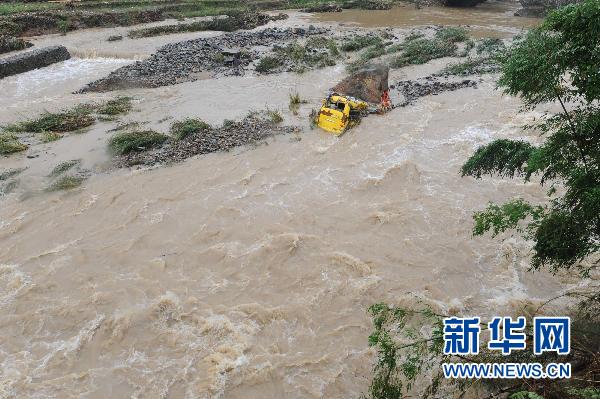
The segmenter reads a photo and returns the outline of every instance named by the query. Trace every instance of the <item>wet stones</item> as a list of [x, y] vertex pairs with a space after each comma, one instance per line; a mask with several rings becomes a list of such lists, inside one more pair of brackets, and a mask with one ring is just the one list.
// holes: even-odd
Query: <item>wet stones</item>
[[48, 66], [55, 63], [67, 60], [71, 57], [67, 49], [63, 46], [52, 46], [26, 52], [9, 57], [0, 59], [0, 79], [9, 76]]
[[236, 147], [260, 142], [271, 136], [296, 132], [298, 128], [290, 126], [280, 126], [270, 118], [260, 114], [250, 114], [241, 121], [225, 121], [221, 127], [215, 127], [192, 134], [180, 140], [170, 139], [164, 146], [157, 150], [149, 152], [138, 152], [127, 154], [118, 158], [115, 163], [119, 166], [166, 164], [182, 161], [193, 156], [221, 151], [228, 151]]
[[404, 97], [404, 101], [396, 106], [403, 107], [414, 103], [418, 98], [431, 95], [436, 95], [445, 91], [454, 91], [462, 88], [471, 87], [476, 87], [477, 83], [473, 80], [467, 79], [455, 82], [442, 82], [432, 77], [428, 77], [421, 81], [401, 81], [396, 84], [394, 88], [400, 92]]
[[[184, 82], [197, 80], [202, 72], [209, 72], [214, 76], [228, 76], [243, 75], [246, 67], [259, 56], [258, 51], [252, 48], [256, 46], [270, 46], [274, 44], [312, 35], [321, 34], [327, 30], [315, 28], [306, 30], [301, 28], [291, 29], [270, 28], [259, 31], [227, 33], [220, 36], [209, 38], [202, 38], [167, 44], [146, 60], [133, 63], [116, 70], [106, 77], [93, 82], [83, 88], [78, 92], [100, 92], [128, 88], [151, 87], [159, 87]], [[235, 54], [235, 62], [230, 59], [230, 54]]]

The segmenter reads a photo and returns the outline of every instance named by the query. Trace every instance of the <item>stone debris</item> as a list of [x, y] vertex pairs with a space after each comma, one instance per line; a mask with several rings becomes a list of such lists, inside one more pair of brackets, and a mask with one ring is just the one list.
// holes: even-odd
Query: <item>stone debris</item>
[[[155, 87], [165, 86], [200, 79], [200, 72], [210, 72], [213, 77], [220, 76], [243, 75], [246, 68], [259, 56], [259, 52], [252, 47], [261, 46], [271, 46], [275, 44], [296, 39], [327, 32], [326, 29], [315, 28], [310, 30], [301, 28], [268, 28], [260, 31], [244, 31], [224, 34], [216, 37], [194, 39], [165, 45], [147, 59], [119, 68], [108, 76], [95, 81], [82, 88], [79, 92], [102, 92], [126, 88]], [[239, 53], [239, 61], [234, 62], [227, 56], [233, 53]]]
[[254, 113], [247, 116], [241, 121], [225, 121], [223, 126], [209, 129], [191, 135], [181, 140], [170, 139], [163, 147], [153, 151], [130, 153], [116, 158], [116, 166], [122, 166], [168, 164], [182, 161], [193, 156], [221, 151], [228, 151], [235, 147], [259, 142], [271, 136], [299, 132], [300, 128], [291, 126], [280, 126], [275, 123], [266, 115]]
[[63, 46], [52, 46], [33, 50], [8, 57], [0, 59], [0, 79], [9, 76], [48, 66], [52, 64], [70, 59], [70, 55], [67, 49]]
[[471, 87], [477, 87], [477, 83], [473, 80], [467, 79], [456, 82], [441, 82], [433, 77], [428, 77], [421, 81], [410, 80], [398, 82], [393, 88], [399, 91], [404, 97], [404, 101], [396, 105], [396, 107], [402, 107], [413, 104], [418, 98], [430, 95], [436, 95], [445, 91], [454, 91], [462, 88]]

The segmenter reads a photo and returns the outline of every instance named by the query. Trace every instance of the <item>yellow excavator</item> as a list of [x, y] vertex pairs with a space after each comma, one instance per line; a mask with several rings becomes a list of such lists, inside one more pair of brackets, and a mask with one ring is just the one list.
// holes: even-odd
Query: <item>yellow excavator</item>
[[382, 66], [377, 66], [361, 70], [346, 78], [333, 88], [329, 95], [324, 99], [321, 107], [315, 119], [316, 124], [326, 131], [338, 136], [359, 123], [361, 118], [371, 113], [383, 113], [392, 108], [389, 96], [388, 79], [389, 68]]
[[325, 99], [317, 117], [317, 125], [323, 129], [335, 135], [341, 135], [348, 129], [359, 123], [361, 118], [368, 113], [369, 105], [368, 103], [350, 96], [344, 96], [336, 93], [332, 93]]

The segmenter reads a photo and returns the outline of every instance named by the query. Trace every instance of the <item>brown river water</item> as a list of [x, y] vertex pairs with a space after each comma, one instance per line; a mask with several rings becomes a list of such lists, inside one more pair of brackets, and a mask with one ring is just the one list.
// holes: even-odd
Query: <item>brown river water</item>
[[[87, 132], [37, 147], [35, 160], [19, 156], [0, 159], [1, 168], [28, 165], [19, 191], [4, 198], [0, 204], [0, 398], [357, 398], [368, 386], [374, 354], [366, 342], [371, 326], [366, 310], [374, 302], [414, 303], [418, 297], [444, 311], [484, 315], [521, 313], [524, 306], [555, 296], [570, 279], [527, 273], [529, 246], [518, 237], [471, 239], [472, 213], [491, 201], [502, 201], [518, 196], [534, 201], [544, 198], [539, 186], [496, 179], [475, 180], [459, 177], [460, 166], [477, 147], [496, 138], [538, 139], [518, 127], [539, 113], [518, 113], [519, 101], [496, 92], [493, 76], [487, 76], [475, 87], [423, 98], [414, 105], [367, 119], [340, 139], [306, 127], [302, 134], [273, 138], [267, 144], [199, 157], [171, 167], [101, 173], [108, 159], [105, 148], [110, 123], [100, 123]], [[157, 89], [128, 90], [136, 98], [135, 109], [125, 120], [148, 121], [150, 127], [166, 131], [165, 117], [198, 116], [213, 124], [245, 114], [250, 109], [282, 109], [287, 123], [306, 126], [307, 114], [344, 70], [341, 65], [307, 73], [209, 79]], [[121, 43], [107, 49], [103, 38], [114, 31], [98, 29], [36, 39], [43, 43], [61, 42], [95, 58], [76, 58], [65, 63], [0, 81], [0, 122], [6, 123], [48, 109], [114, 95], [70, 95], [72, 91], [166, 42], [199, 34]], [[54, 165], [76, 156], [97, 173], [79, 190], [66, 193], [41, 193], [35, 189]], [[391, 81], [424, 76], [440, 69], [447, 60], [439, 60], [393, 72]], [[424, 9], [415, 24], [439, 23], [455, 17], [455, 10]], [[316, 17], [295, 13], [286, 24], [324, 23], [328, 18], [345, 21], [355, 11]], [[310, 101], [296, 117], [286, 110], [291, 89]], [[503, 24], [519, 30], [524, 22], [501, 12]], [[472, 15], [469, 24], [477, 22], [476, 11], [460, 11]], [[367, 25], [373, 13], [360, 12]]]

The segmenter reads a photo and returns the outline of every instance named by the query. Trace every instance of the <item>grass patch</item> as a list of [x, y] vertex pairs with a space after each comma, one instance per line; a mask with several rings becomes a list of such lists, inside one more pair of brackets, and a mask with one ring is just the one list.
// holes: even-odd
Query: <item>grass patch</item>
[[150, 130], [145, 131], [138, 131], [117, 133], [109, 139], [109, 147], [114, 154], [123, 155], [132, 152], [144, 151], [159, 146], [168, 140], [168, 136], [164, 134]]
[[348, 52], [357, 51], [366, 47], [380, 45], [378, 46], [382, 46], [383, 42], [381, 38], [377, 36], [358, 36], [341, 45], [341, 48], [343, 51]]
[[211, 129], [211, 126], [205, 122], [199, 119], [188, 118], [182, 121], [177, 121], [172, 124], [170, 130], [173, 137], [177, 140], [181, 140], [193, 134], [199, 133], [203, 131]]
[[466, 75], [474, 73], [475, 69], [483, 64], [487, 60], [483, 59], [468, 59], [462, 62], [450, 64], [441, 71], [441, 74], [460, 75]]
[[56, 141], [62, 138], [62, 135], [58, 133], [54, 132], [43, 132], [42, 135], [41, 140], [44, 144], [45, 143]]
[[113, 116], [127, 113], [131, 111], [132, 107], [132, 97], [122, 96], [112, 100], [110, 100], [105, 103], [97, 108], [96, 112], [102, 115]]
[[495, 38], [485, 38], [478, 41], [475, 47], [477, 54], [482, 55], [486, 54], [487, 55], [493, 55], [504, 50], [506, 47], [504, 43], [501, 39]]
[[336, 61], [335, 57], [339, 56], [339, 51], [333, 39], [315, 37], [310, 39], [303, 45], [296, 41], [285, 46], [275, 47], [273, 55], [264, 57], [259, 64], [256, 69], [260, 73], [269, 72], [276, 68], [284, 67], [285, 69], [301, 73], [308, 69], [319, 68], [336, 65]]
[[52, 183], [46, 190], [49, 191], [55, 191], [68, 190], [76, 188], [80, 186], [87, 178], [80, 176], [62, 176]]
[[278, 16], [271, 16], [262, 13], [252, 12], [228, 11], [229, 16], [223, 17], [218, 16], [207, 21], [198, 21], [190, 23], [183, 23], [144, 28], [130, 31], [127, 37], [134, 38], [151, 37], [155, 36], [185, 32], [210, 31], [215, 31], [232, 32], [241, 29], [251, 29], [265, 24], [273, 20], [283, 19], [287, 17], [281, 14]]
[[0, 154], [6, 155], [26, 150], [28, 146], [20, 142], [17, 137], [13, 134], [7, 133], [2, 133], [0, 136]]
[[266, 56], [262, 58], [261, 58], [257, 65], [256, 66], [255, 70], [260, 73], [267, 73], [276, 68], [280, 67], [282, 64], [277, 57], [271, 56]]
[[57, 113], [51, 113], [47, 112], [41, 115], [39, 118], [6, 126], [4, 129], [9, 132], [29, 132], [33, 133], [52, 132], [58, 133], [74, 131], [86, 127], [90, 126], [95, 123], [95, 118], [91, 115], [92, 111], [92, 107], [84, 105], [80, 105], [68, 110]]
[[288, 108], [294, 115], [298, 115], [298, 111], [301, 104], [305, 104], [309, 102], [301, 98], [298, 92], [293, 92], [289, 94], [289, 104]]
[[494, 60], [488, 57], [482, 57], [478, 58], [470, 58], [462, 62], [450, 64], [437, 74], [440, 75], [459, 75], [461, 76], [497, 72], [499, 68], [498, 64], [495, 63]]
[[270, 120], [273, 124], [278, 124], [284, 121], [283, 117], [279, 111], [275, 110], [267, 110], [266, 113]]
[[58, 165], [53, 169], [49, 175], [49, 177], [54, 177], [58, 176], [62, 174], [81, 163], [81, 160], [77, 159], [78, 160], [71, 160], [63, 162]]
[[368, 64], [370, 60], [381, 56], [386, 54], [386, 48], [382, 45], [376, 45], [366, 49], [360, 56], [357, 60], [347, 65], [347, 70], [350, 72], [354, 72], [364, 67]]
[[430, 39], [423, 38], [407, 42], [402, 51], [401, 55], [392, 60], [390, 67], [398, 68], [413, 64], [423, 64], [433, 59], [455, 55], [457, 48], [456, 44], [452, 42], [436, 39]]
[[440, 40], [453, 43], [463, 42], [467, 40], [469, 37], [467, 30], [465, 28], [449, 26], [450, 27], [445, 27], [441, 29], [436, 32], [435, 37]]
[[335, 40], [321, 36], [311, 36], [306, 42], [305, 48], [317, 50], [322, 49], [328, 49], [330, 56], [336, 57], [340, 55], [340, 52]]

